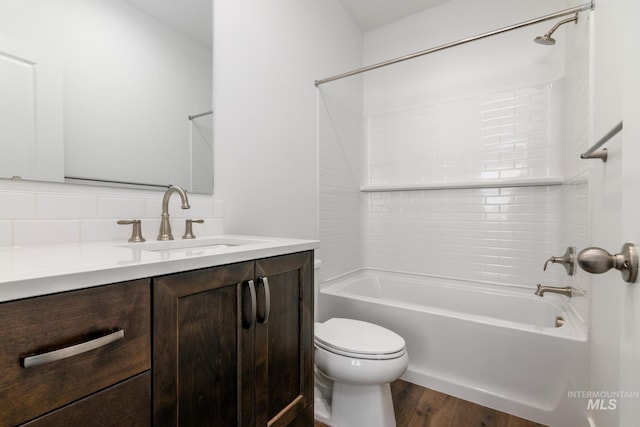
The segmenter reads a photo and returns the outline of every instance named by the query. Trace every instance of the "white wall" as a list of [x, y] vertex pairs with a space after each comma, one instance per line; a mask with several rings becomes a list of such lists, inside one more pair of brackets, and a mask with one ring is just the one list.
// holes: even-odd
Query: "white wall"
[[[616, 0], [599, 1], [594, 12], [593, 39], [593, 71], [592, 142], [596, 141], [622, 118], [622, 78], [620, 71], [623, 65], [622, 46], [622, 27], [617, 24], [621, 11], [621, 2]], [[591, 391], [617, 391], [621, 389], [620, 364], [622, 315], [620, 310], [625, 287], [616, 271], [592, 277], [591, 346]], [[625, 134], [620, 134], [607, 144], [609, 156], [607, 163], [593, 161], [592, 198], [593, 207], [592, 244], [613, 253], [621, 247], [623, 238], [621, 226], [622, 198], [622, 138]], [[596, 426], [622, 426], [618, 410], [593, 410], [591, 416]]]
[[[640, 12], [638, 2], [619, 0], [599, 0], [596, 5], [594, 26], [593, 137], [594, 142], [607, 132], [620, 120], [624, 120], [624, 130], [607, 144], [609, 159], [606, 163], [596, 162], [593, 166], [593, 195], [592, 244], [616, 254], [624, 242], [640, 244], [640, 229], [638, 222], [640, 207], [637, 195], [640, 178], [637, 167], [640, 110], [637, 105], [640, 88], [636, 78], [640, 70], [637, 52], [637, 41], [640, 37], [635, 19]], [[640, 356], [640, 324], [639, 320], [640, 295], [637, 284], [626, 284], [616, 270], [592, 278], [592, 307], [591, 391], [636, 392], [640, 391], [640, 378], [637, 367]], [[590, 412], [594, 426], [636, 426], [640, 417], [640, 406], [636, 396], [617, 399], [615, 410], [597, 409]]]
[[[638, 101], [640, 97], [640, 85], [637, 78], [640, 73], [640, 57], [637, 53], [637, 43], [640, 38], [640, 28], [637, 24], [637, 18], [640, 14], [640, 2], [627, 0], [623, 4], [623, 15], [616, 21], [623, 24], [624, 51], [623, 80], [623, 111], [624, 127], [623, 147], [625, 155], [623, 159], [624, 183], [624, 196], [622, 205], [623, 227], [629, 234], [621, 237], [625, 240], [640, 244], [640, 201], [637, 196], [640, 185], [640, 169], [637, 162], [640, 157], [640, 108]], [[633, 286], [625, 286], [623, 298], [623, 320], [621, 348], [621, 388], [628, 390], [640, 390], [640, 371], [637, 364], [640, 359], [640, 288], [637, 284]], [[632, 425], [640, 420], [640, 406], [637, 398], [626, 402], [620, 410], [621, 426]]]
[[225, 227], [227, 232], [307, 238], [318, 238], [318, 153], [316, 127], [317, 113], [315, 80], [340, 72], [351, 66], [360, 53], [360, 31], [337, 1], [286, 0], [241, 2], [230, 0], [216, 0], [215, 5], [214, 39], [215, 181], [214, 191], [225, 201]]

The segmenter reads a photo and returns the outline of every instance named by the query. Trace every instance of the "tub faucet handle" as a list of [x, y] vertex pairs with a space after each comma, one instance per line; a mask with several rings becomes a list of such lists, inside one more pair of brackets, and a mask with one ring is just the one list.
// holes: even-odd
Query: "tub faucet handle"
[[549, 263], [558, 263], [563, 265], [568, 275], [574, 275], [575, 271], [576, 247], [568, 247], [565, 253], [561, 257], [557, 257], [553, 256], [546, 261], [543, 268], [545, 272]]

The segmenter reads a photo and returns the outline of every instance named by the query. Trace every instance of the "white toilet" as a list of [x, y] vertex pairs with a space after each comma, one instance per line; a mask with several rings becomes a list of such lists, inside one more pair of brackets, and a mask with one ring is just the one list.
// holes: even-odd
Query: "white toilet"
[[408, 365], [408, 359], [403, 338], [394, 332], [377, 325], [352, 319], [332, 318], [323, 323], [315, 322], [315, 418], [328, 425], [335, 427], [388, 427], [396, 425], [389, 383], [399, 378], [405, 371]]

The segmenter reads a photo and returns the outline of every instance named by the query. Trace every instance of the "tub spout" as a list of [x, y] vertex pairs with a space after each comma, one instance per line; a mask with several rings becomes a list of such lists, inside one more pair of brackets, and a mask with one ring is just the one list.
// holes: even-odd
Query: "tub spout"
[[564, 295], [568, 297], [572, 297], [573, 293], [572, 288], [568, 286], [566, 287], [562, 287], [542, 286], [541, 284], [537, 284], [537, 289], [534, 293], [538, 296], [543, 297], [545, 292], [557, 293]]

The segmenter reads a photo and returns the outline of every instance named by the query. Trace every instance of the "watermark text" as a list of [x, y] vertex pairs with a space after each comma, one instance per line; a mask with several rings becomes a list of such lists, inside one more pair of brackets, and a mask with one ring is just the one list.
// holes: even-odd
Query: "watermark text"
[[640, 398], [640, 391], [612, 391], [602, 390], [598, 391], [590, 390], [578, 390], [574, 391], [568, 391], [567, 394], [568, 398], [583, 399], [587, 399], [587, 410], [616, 410], [619, 404], [619, 400], [624, 399], [636, 399]]

